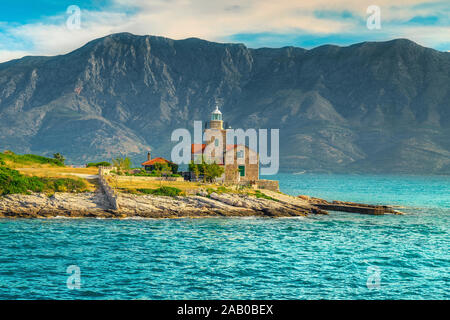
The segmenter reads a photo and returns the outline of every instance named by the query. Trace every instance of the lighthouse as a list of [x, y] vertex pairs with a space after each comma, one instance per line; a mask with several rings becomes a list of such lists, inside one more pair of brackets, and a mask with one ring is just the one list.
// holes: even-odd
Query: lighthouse
[[210, 129], [214, 129], [223, 130], [223, 123], [222, 114], [217, 105], [214, 111], [212, 112], [211, 117], [209, 128]]
[[[234, 137], [231, 141], [227, 141], [227, 129], [234, 131], [228, 127], [225, 130], [222, 112], [216, 104], [216, 108], [212, 111], [209, 122], [204, 131], [204, 137], [205, 143], [201, 144], [192, 144], [191, 149], [191, 158], [193, 162], [203, 157], [224, 167], [224, 174], [216, 180], [233, 184], [240, 183], [249, 184], [259, 182], [259, 156], [256, 150], [251, 149], [245, 145], [245, 139], [243, 144], [235, 144]], [[232, 132], [232, 136], [235, 137], [235, 133]]]

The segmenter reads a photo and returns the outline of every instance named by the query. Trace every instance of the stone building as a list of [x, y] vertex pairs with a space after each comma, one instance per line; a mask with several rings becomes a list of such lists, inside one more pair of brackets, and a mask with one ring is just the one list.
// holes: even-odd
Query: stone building
[[259, 179], [259, 157], [257, 152], [242, 144], [235, 144], [234, 141], [227, 141], [226, 128], [225, 130], [221, 111], [217, 108], [211, 113], [211, 119], [207, 124], [204, 131], [206, 144], [192, 144], [191, 149], [191, 156], [192, 160], [203, 157], [211, 161], [224, 166], [224, 175], [218, 179], [226, 183], [236, 183], [243, 182], [256, 183]]

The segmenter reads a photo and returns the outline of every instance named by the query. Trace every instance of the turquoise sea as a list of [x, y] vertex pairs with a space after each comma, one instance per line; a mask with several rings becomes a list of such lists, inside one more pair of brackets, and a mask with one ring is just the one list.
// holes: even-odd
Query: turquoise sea
[[[450, 299], [450, 271], [449, 238], [450, 216], [450, 177], [338, 175], [305, 174], [299, 175], [280, 174], [273, 179], [279, 179], [282, 191], [294, 195], [303, 194], [331, 199], [398, 205], [407, 214], [402, 216], [373, 216], [333, 212], [327, 216], [273, 219], [253, 218], [225, 218], [158, 220], [147, 219], [111, 220], [88, 219], [0, 220], [0, 299]], [[68, 266], [76, 266], [80, 272], [80, 289], [68, 289]]]

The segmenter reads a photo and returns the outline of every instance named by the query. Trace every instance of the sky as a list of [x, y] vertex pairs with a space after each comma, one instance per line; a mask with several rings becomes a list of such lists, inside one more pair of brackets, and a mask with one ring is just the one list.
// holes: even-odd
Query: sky
[[[344, 46], [365, 41], [383, 41], [399, 38], [407, 38], [427, 47], [450, 52], [450, 0], [260, 0], [55, 0], [0, 0], [0, 63], [28, 55], [54, 55], [67, 53], [80, 47], [89, 41], [112, 33], [129, 32], [139, 35], [154, 35], [177, 39], [196, 37], [211, 41], [244, 43], [250, 48], [296, 46], [309, 49], [325, 44], [332, 44]], [[373, 6], [379, 7], [379, 15], [374, 11]]]

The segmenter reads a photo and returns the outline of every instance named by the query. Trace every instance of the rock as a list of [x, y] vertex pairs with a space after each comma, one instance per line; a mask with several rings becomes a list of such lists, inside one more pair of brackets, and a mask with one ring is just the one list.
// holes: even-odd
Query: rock
[[402, 212], [394, 210], [393, 208], [385, 205], [374, 205], [343, 201], [337, 201], [335, 200], [330, 202], [323, 199], [304, 196], [297, 196], [300, 198], [307, 200], [311, 205], [319, 210], [325, 210], [347, 212], [366, 214], [375, 215], [382, 215], [386, 213], [399, 214], [403, 214]]
[[46, 218], [59, 216], [70, 217], [104, 217], [117, 218], [136, 217], [159, 218], [199, 217], [216, 216], [253, 216], [286, 217], [325, 213], [324, 211], [309, 205], [305, 201], [277, 193], [270, 194], [281, 199], [273, 200], [235, 193], [231, 194], [223, 193], [213, 193], [208, 197], [201, 195], [207, 195], [206, 191], [200, 190], [199, 195], [170, 197], [146, 195], [118, 194], [119, 210], [110, 210], [109, 204], [102, 193], [56, 193], [50, 197], [42, 194], [20, 195], [9, 195], [0, 197], [0, 217], [7, 217]]

